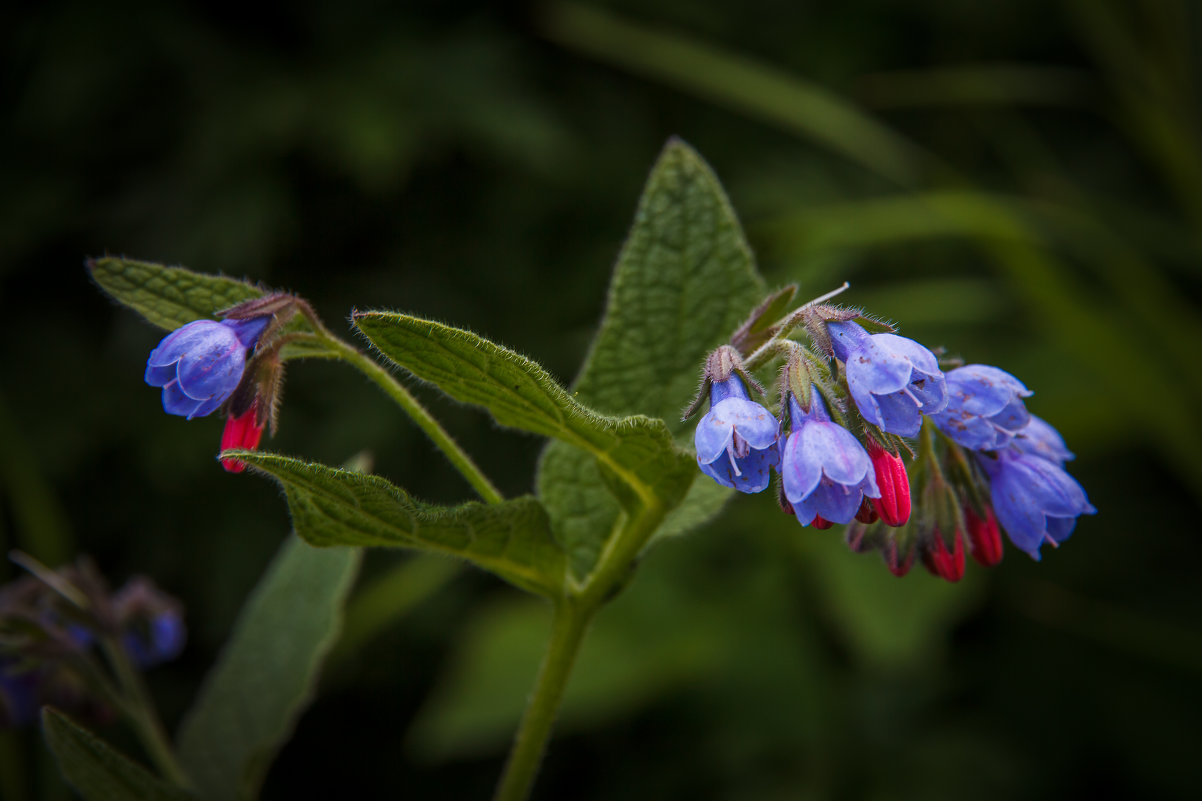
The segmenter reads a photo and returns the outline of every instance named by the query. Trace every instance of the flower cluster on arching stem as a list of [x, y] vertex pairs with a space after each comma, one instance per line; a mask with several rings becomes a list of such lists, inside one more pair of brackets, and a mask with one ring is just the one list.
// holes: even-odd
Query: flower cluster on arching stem
[[25, 726], [34, 722], [42, 706], [50, 704], [79, 718], [103, 721], [113, 718], [120, 703], [96, 683], [117, 648], [134, 668], [145, 670], [176, 658], [181, 652], [187, 639], [181, 604], [144, 577], [135, 576], [114, 593], [91, 561], [85, 558], [53, 572], [22, 555], [22, 562], [34, 571], [0, 588], [0, 728]]
[[[162, 388], [162, 404], [165, 412], [191, 420], [220, 410], [227, 419], [221, 441], [221, 450], [236, 448], [256, 450], [266, 427], [274, 433], [283, 372], [280, 350], [290, 339], [283, 326], [298, 313], [313, 315], [305, 301], [284, 293], [271, 293], [216, 313], [217, 320], [203, 319], [190, 322], [166, 335], [148, 357], [145, 380], [148, 385]], [[235, 459], [221, 459], [223, 467], [230, 472], [243, 472], [246, 464]]]
[[[812, 301], [774, 322], [758, 318], [774, 305], [772, 296], [705, 362], [700, 393], [685, 414], [686, 420], [709, 399], [709, 408], [696, 425], [695, 444], [699, 469], [720, 484], [749, 494], [764, 491], [778, 472], [777, 492], [781, 508], [803, 525], [823, 529], [847, 523], [846, 541], [853, 551], [877, 550], [895, 576], [905, 575], [917, 559], [932, 574], [953, 582], [964, 576], [967, 554], [986, 567], [998, 564], [1003, 557], [1003, 530], [1013, 545], [1039, 561], [1043, 544], [1057, 546], [1070, 536], [1080, 515], [1095, 513], [1082, 486], [1063, 469], [1072, 455], [1053, 426], [1029, 413], [1023, 400], [1033, 394], [1017, 378], [994, 366], [971, 364], [947, 370], [933, 351], [858, 310]], [[765, 391], [753, 373], [777, 362], [781, 364], [774, 390], [777, 414], [769, 410]]]

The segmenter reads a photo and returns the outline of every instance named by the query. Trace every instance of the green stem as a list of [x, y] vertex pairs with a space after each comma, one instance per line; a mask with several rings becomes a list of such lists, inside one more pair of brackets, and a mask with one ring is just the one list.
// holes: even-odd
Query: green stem
[[566, 684], [583, 638], [596, 607], [581, 605], [571, 597], [556, 600], [551, 635], [534, 690], [526, 709], [493, 801], [521, 801], [528, 798], [548, 741], [564, 692]]
[[444, 454], [485, 501], [493, 504], [503, 502], [503, 496], [476, 465], [470, 457], [438, 422], [389, 371], [354, 347], [333, 336], [319, 337], [341, 359], [356, 368], [385, 391], [415, 422]]
[[112, 637], [106, 637], [103, 642], [104, 650], [120, 686], [124, 709], [143, 745], [162, 776], [176, 786], [189, 787], [190, 783], [184, 771], [178, 762], [140, 674], [132, 665], [125, 650]]

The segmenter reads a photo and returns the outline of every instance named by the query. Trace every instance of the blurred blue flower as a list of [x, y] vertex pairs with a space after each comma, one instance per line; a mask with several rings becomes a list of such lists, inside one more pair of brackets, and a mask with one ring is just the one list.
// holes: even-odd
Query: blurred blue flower
[[845, 363], [848, 385], [856, 405], [865, 419], [888, 433], [909, 437], [916, 436], [920, 428], [922, 413], [931, 414], [941, 411], [947, 405], [947, 390], [944, 377], [932, 352], [913, 340], [888, 333], [870, 334], [854, 321], [827, 323], [835, 356]]
[[250, 319], [198, 320], [187, 324], [167, 335], [151, 353], [147, 361], [145, 380], [149, 385], [163, 388], [162, 403], [166, 412], [191, 419], [208, 415], [219, 407], [233, 392], [240, 382], [245, 365], [247, 349], [252, 348], [271, 318], [265, 316]]
[[186, 640], [186, 629], [180, 612], [175, 609], [166, 609], [141, 625], [126, 631], [122, 637], [122, 643], [136, 666], [143, 669], [156, 666], [173, 659], [181, 653]]
[[19, 666], [18, 661], [0, 657], [0, 728], [19, 727], [31, 724], [37, 717], [39, 707], [40, 671]]
[[747, 493], [756, 493], [766, 488], [770, 480], [770, 470], [778, 464], [778, 452], [775, 446], [779, 430], [779, 422], [764, 406], [752, 401], [738, 376], [732, 374], [727, 380], [712, 382], [710, 393], [710, 411], [699, 421], [695, 435], [695, 446], [700, 470], [720, 484]]
[[939, 413], [929, 413], [933, 422], [954, 441], [966, 448], [974, 450], [996, 450], [1009, 444], [1016, 432], [1027, 426], [1031, 418], [1021, 399], [1032, 394], [1020, 381], [1010, 374], [993, 366], [974, 364], [952, 370], [945, 374], [948, 399], [946, 407]]
[[1057, 464], [1042, 457], [1012, 447], [998, 451], [995, 458], [981, 453], [978, 460], [990, 480], [991, 501], [998, 521], [1016, 547], [1026, 552], [1035, 560], [1040, 560], [1040, 548], [1045, 542], [1057, 545], [1069, 538], [1080, 515], [1096, 513], [1096, 509], [1090, 504], [1083, 487]]
[[781, 444], [781, 470], [784, 493], [801, 525], [809, 525], [818, 517], [833, 523], [847, 523], [857, 514], [864, 497], [880, 498], [881, 494], [875, 479], [875, 471], [870, 457], [858, 440], [846, 429], [831, 421], [821, 396], [815, 388], [811, 393], [811, 409], [809, 414], [802, 410], [795, 397], [789, 396], [791, 431]]

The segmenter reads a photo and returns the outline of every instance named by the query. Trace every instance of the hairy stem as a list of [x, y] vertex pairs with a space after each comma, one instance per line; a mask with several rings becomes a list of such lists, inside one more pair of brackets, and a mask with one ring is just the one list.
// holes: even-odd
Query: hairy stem
[[176, 758], [165, 731], [153, 705], [141, 675], [132, 665], [126, 652], [113, 637], [104, 637], [103, 644], [105, 653], [119, 684], [123, 708], [141, 742], [161, 775], [173, 784], [180, 787], [188, 787], [190, 782]]
[[522, 801], [529, 796], [551, 732], [579, 648], [596, 607], [580, 605], [575, 599], [568, 597], [556, 601], [551, 634], [534, 690], [530, 698], [494, 797], [494, 801]]
[[354, 347], [333, 336], [322, 337], [323, 343], [330, 347], [339, 358], [356, 368], [385, 391], [412, 419], [444, 454], [482, 498], [489, 503], [499, 503], [503, 501], [503, 497], [470, 457], [438, 422], [389, 371]]

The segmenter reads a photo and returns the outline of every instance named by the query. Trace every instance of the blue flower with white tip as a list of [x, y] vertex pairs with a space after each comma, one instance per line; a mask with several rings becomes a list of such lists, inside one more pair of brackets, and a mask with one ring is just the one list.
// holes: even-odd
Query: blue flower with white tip
[[845, 363], [848, 387], [859, 411], [866, 420], [886, 432], [907, 437], [916, 436], [921, 426], [922, 414], [930, 415], [943, 410], [949, 400], [945, 379], [932, 352], [913, 340], [893, 334], [869, 334], [863, 327], [852, 321], [826, 323], [835, 356]]
[[778, 463], [777, 440], [779, 424], [775, 416], [761, 404], [751, 401], [741, 379], [735, 374], [723, 380], [713, 380], [710, 390], [710, 411], [699, 420], [695, 435], [695, 446], [700, 470], [720, 484], [747, 493], [758, 493], [768, 486], [771, 471]]

